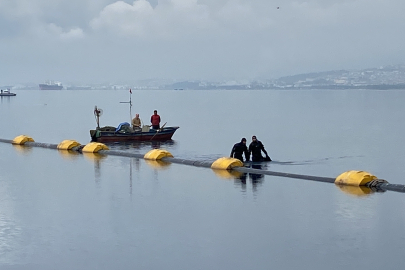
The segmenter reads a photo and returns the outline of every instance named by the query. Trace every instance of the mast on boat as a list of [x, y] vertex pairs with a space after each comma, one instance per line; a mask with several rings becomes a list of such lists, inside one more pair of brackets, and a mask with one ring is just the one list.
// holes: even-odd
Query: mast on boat
[[132, 95], [132, 91], [133, 90], [129, 89], [130, 97], [129, 96], [129, 101], [125, 102], [119, 102], [122, 103], [129, 103], [130, 111], [130, 121], [128, 122], [132, 123], [132, 101], [131, 97]]

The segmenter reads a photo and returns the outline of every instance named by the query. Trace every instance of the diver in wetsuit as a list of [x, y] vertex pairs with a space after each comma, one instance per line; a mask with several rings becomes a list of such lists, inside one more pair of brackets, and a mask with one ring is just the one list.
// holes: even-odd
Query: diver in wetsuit
[[246, 161], [249, 161], [250, 156], [249, 153], [248, 149], [246, 145], [246, 138], [242, 138], [241, 141], [241, 142], [235, 144], [232, 149], [230, 156], [231, 157], [238, 159], [243, 162], [243, 152], [245, 155]]
[[[252, 141], [249, 146], [249, 156], [251, 153], [252, 157], [252, 161], [255, 162], [267, 161], [271, 161], [271, 159], [268, 155], [267, 151], [264, 149], [264, 145], [258, 140], [257, 140], [256, 136], [252, 136]], [[266, 156], [265, 158], [261, 155], [261, 151], [263, 151]]]

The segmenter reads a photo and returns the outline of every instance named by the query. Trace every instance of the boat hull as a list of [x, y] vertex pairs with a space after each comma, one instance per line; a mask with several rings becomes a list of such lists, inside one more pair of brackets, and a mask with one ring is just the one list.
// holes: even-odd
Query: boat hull
[[114, 142], [122, 142], [145, 141], [163, 141], [170, 140], [175, 132], [179, 127], [167, 127], [160, 131], [152, 129], [150, 131], [146, 132], [120, 133], [122, 132], [108, 131], [90, 130], [90, 134], [93, 142], [99, 142], [103, 143]]
[[1, 93], [0, 96], [16, 96], [16, 94], [14, 93]]

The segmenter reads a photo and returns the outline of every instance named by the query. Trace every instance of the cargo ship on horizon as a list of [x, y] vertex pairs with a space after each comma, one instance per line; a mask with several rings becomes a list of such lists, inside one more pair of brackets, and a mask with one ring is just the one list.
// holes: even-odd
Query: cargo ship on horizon
[[53, 81], [46, 81], [45, 83], [41, 84], [39, 84], [39, 88], [42, 90], [59, 90], [63, 89], [63, 86], [61, 82]]

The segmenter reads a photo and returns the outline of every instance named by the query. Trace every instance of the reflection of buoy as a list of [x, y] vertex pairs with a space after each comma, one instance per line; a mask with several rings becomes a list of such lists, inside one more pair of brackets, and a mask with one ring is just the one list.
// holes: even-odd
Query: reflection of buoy
[[147, 164], [152, 167], [156, 169], [161, 169], [159, 170], [166, 169], [171, 165], [171, 163], [159, 160], [147, 160], [147, 159], [145, 160], [146, 164]]
[[101, 160], [107, 158], [107, 157], [108, 156], [97, 153], [95, 153], [83, 152], [83, 156], [87, 159], [92, 161], [96, 161]]
[[32, 152], [32, 147], [27, 147], [23, 145], [14, 145], [14, 149], [15, 149], [20, 153], [26, 154]]
[[80, 153], [76, 151], [68, 150], [66, 151], [58, 151], [58, 152], [64, 159], [71, 160], [75, 160], [79, 157]]
[[227, 179], [232, 180], [236, 178], [240, 178], [244, 173], [232, 170], [231, 171], [227, 170], [219, 169], [213, 169], [213, 172], [219, 177], [223, 179]]
[[352, 186], [340, 185], [336, 185], [339, 189], [341, 191], [347, 194], [352, 195], [357, 197], [361, 197], [370, 195], [370, 194], [374, 193], [370, 188], [363, 186]]

